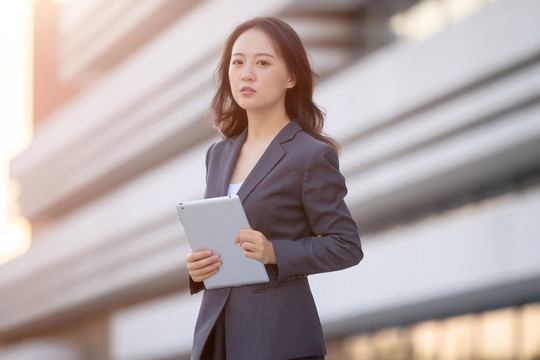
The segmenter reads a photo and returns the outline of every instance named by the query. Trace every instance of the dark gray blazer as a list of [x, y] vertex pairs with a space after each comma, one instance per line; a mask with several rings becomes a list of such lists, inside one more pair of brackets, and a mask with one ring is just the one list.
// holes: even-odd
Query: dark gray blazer
[[[205, 290], [195, 330], [192, 354], [192, 359], [199, 359], [205, 343], [221, 311], [225, 311], [227, 357], [234, 360], [287, 359], [308, 356], [324, 355], [326, 351], [322, 329], [306, 275], [343, 269], [357, 264], [363, 256], [357, 228], [343, 199], [347, 191], [344, 179], [339, 171], [338, 158], [332, 147], [307, 135], [294, 120], [283, 128], [269, 146], [238, 191], [252, 229], [262, 232], [273, 244], [278, 265], [266, 265], [270, 279], [269, 283], [222, 289]], [[246, 136], [245, 132], [240, 135], [214, 144], [208, 151], [206, 160], [207, 178], [206, 198], [225, 196], [233, 169]], [[190, 279], [190, 292], [195, 293], [204, 289], [203, 283], [195, 283]]]

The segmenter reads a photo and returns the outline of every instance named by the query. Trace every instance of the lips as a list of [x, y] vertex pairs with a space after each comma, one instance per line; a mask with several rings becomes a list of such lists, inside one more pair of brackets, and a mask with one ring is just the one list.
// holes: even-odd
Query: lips
[[241, 88], [240, 91], [241, 94], [246, 95], [252, 94], [256, 92], [255, 90], [248, 86], [245, 86]]

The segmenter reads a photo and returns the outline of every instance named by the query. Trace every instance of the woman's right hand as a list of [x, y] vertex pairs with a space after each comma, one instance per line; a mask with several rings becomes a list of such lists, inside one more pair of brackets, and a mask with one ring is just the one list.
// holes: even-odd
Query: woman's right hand
[[192, 252], [186, 256], [186, 262], [188, 271], [193, 281], [200, 282], [205, 280], [216, 274], [220, 267], [222, 263], [219, 259], [219, 255], [215, 254], [210, 250], [201, 250], [203, 251]]

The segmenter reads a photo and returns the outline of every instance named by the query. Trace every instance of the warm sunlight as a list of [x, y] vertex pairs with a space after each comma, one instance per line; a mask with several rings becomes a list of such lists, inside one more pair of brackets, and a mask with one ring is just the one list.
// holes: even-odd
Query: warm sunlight
[[30, 241], [30, 227], [27, 221], [18, 216], [15, 204], [17, 191], [17, 186], [9, 180], [9, 160], [24, 148], [29, 143], [31, 127], [31, 72], [32, 66], [31, 59], [32, 13], [31, 8], [33, 0], [0, 0], [0, 80], [0, 98], [2, 102], [0, 109], [0, 264], [5, 262], [22, 253], [28, 248]]
[[458, 21], [476, 12], [488, 4], [493, 3], [498, 0], [422, 0], [403, 12], [395, 15], [390, 19], [390, 26], [400, 38], [412, 41], [423, 41], [436, 33], [450, 24]]

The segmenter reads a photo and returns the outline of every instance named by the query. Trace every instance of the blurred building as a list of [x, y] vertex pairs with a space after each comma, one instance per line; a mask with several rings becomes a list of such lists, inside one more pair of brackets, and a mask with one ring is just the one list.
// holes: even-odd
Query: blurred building
[[277, 15], [290, 22], [304, 40], [321, 79], [315, 92], [317, 102], [327, 109], [327, 132], [342, 143], [341, 167], [349, 188], [347, 201], [363, 235], [366, 258], [359, 266], [340, 272], [309, 277], [328, 341], [329, 359], [540, 359], [540, 2], [533, 0], [332, 0], [223, 1], [219, 0], [74, 0], [66, 2], [35, 1], [34, 137], [30, 146], [11, 163], [11, 177], [21, 185], [20, 211], [33, 225], [32, 247], [23, 255], [0, 267], [0, 360], [53, 359], [162, 360], [188, 358], [200, 295], [189, 296], [184, 256], [190, 251], [174, 207], [176, 201], [200, 198], [204, 190], [204, 155], [208, 146], [219, 139], [210, 124], [208, 108], [212, 93], [212, 76], [225, 38], [236, 23], [256, 15]]

